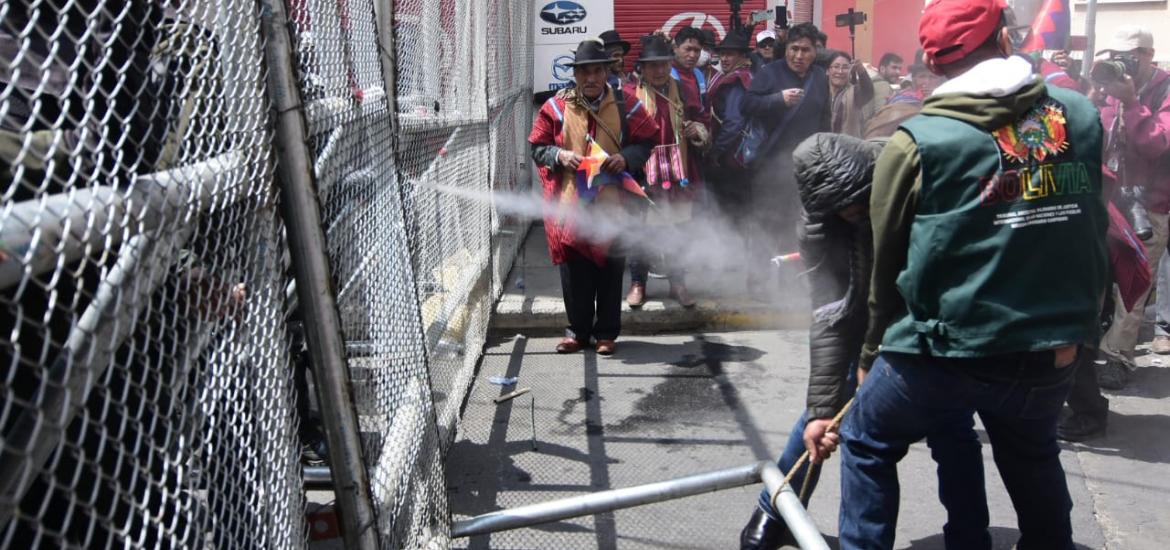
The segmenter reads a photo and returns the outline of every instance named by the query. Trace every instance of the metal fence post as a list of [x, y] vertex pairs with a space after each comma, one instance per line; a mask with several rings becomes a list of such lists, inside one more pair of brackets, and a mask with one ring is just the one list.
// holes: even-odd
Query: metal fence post
[[393, 26], [393, 17], [396, 0], [374, 0], [375, 26], [377, 33], [380, 68], [388, 106], [392, 135], [398, 136], [398, 118], [396, 68], [396, 50]]
[[1095, 54], [1096, 42], [1095, 38], [1096, 32], [1097, 6], [1096, 0], [1087, 0], [1085, 25], [1086, 47], [1082, 62], [1082, 78], [1089, 82]]
[[346, 549], [378, 549], [369, 481], [362, 456], [357, 417], [352, 397], [339, 316], [330, 271], [307, 138], [308, 134], [295, 67], [290, 24], [284, 0], [260, 0], [268, 89], [275, 126], [276, 173], [290, 254], [312, 367], [316, 378], [340, 522]]

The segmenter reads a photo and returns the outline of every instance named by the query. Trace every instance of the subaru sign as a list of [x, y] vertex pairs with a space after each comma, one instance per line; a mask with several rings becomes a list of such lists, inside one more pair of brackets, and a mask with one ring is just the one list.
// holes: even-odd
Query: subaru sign
[[542, 8], [540, 12], [540, 18], [549, 23], [557, 25], [571, 25], [583, 21], [587, 15], [587, 11], [585, 7], [575, 2], [569, 1], [555, 1], [549, 3]]
[[596, 37], [603, 32], [614, 28], [614, 0], [533, 0], [532, 11], [534, 51], [533, 62], [533, 92], [546, 92], [571, 86], [572, 81], [572, 70], [568, 64], [572, 62], [573, 52], [581, 41]]
[[596, 36], [605, 31], [614, 28], [613, 13], [613, 0], [534, 0], [533, 12], [534, 28], [534, 43], [538, 46], [545, 44], [570, 44], [575, 45], [581, 41]]

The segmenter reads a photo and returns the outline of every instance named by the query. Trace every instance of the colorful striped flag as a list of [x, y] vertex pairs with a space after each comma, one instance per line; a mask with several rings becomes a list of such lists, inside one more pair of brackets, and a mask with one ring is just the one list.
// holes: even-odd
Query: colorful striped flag
[[609, 155], [594, 141], [590, 138], [590, 150], [589, 155], [583, 158], [576, 173], [576, 185], [579, 198], [587, 203], [595, 199], [601, 187], [605, 185], [619, 185], [626, 191], [649, 200], [649, 197], [635, 179], [626, 171], [615, 174], [604, 173], [600, 168]]
[[1025, 52], [1048, 50], [1062, 50], [1067, 48], [1071, 30], [1070, 9], [1069, 0], [1045, 0], [1032, 23], [1029, 35], [1021, 49]]

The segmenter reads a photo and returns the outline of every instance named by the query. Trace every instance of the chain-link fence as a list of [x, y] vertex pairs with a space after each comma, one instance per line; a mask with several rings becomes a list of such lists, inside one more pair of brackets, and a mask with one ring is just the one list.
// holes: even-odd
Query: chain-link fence
[[[435, 191], [434, 184], [488, 192], [528, 185], [524, 138], [531, 119], [531, 2], [431, 0], [0, 0], [0, 315], [0, 547], [135, 547], [294, 548], [306, 545], [303, 455], [328, 455], [321, 416], [331, 414], [315, 395], [323, 366], [308, 362], [304, 334], [318, 328], [297, 302], [296, 254], [285, 243], [298, 224], [316, 224], [323, 230], [333, 283], [310, 289], [336, 302], [354, 403], [336, 408], [356, 415], [375, 526], [385, 548], [446, 547], [449, 518], [442, 463], [485, 338], [489, 313], [523, 235], [523, 222], [498, 216], [489, 204], [461, 201]], [[287, 16], [301, 109], [308, 128], [304, 141], [321, 211], [316, 221], [282, 216], [278, 166], [288, 161], [274, 131], [273, 105], [282, 104], [267, 79], [268, 18], [282, 9]]]

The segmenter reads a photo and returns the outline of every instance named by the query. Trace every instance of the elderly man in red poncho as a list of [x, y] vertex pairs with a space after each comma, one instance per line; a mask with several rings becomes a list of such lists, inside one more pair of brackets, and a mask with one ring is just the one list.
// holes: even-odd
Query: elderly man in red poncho
[[595, 341], [597, 354], [608, 355], [614, 353], [621, 325], [622, 280], [626, 259], [610, 250], [612, 244], [598, 221], [621, 215], [623, 200], [646, 200], [629, 196], [618, 184], [586, 188], [578, 171], [595, 143], [608, 156], [599, 168], [604, 175], [628, 178], [628, 172], [640, 169], [645, 163], [658, 137], [658, 125], [634, 97], [627, 97], [607, 83], [608, 67], [614, 61], [607, 55], [602, 40], [590, 39], [579, 44], [572, 64], [576, 86], [560, 92], [541, 107], [529, 138], [542, 182], [544, 198], [550, 208], [545, 220], [545, 228], [551, 259], [560, 269], [563, 297], [569, 322], [566, 336], [556, 348], [558, 353], [575, 353]]

